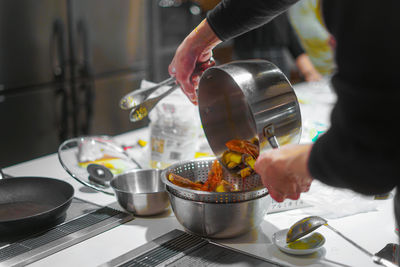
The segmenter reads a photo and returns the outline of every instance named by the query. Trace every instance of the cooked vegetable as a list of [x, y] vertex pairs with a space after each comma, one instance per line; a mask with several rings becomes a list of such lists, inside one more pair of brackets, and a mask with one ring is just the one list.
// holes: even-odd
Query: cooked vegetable
[[226, 145], [229, 150], [225, 151], [222, 157], [222, 163], [228, 168], [232, 170], [237, 172], [242, 178], [249, 176], [254, 173], [254, 167], [257, 156], [258, 158], [259, 151], [258, 146], [258, 142], [256, 138], [251, 141], [234, 139], [227, 142]]
[[170, 173], [168, 176], [168, 180], [177, 185], [182, 187], [189, 188], [194, 190], [198, 190], [212, 192], [231, 192], [237, 190], [234, 185], [223, 179], [223, 170], [218, 160], [215, 160], [213, 163], [211, 168], [208, 174], [207, 180], [203, 183], [199, 181], [194, 182], [189, 179], [180, 176], [176, 174]]

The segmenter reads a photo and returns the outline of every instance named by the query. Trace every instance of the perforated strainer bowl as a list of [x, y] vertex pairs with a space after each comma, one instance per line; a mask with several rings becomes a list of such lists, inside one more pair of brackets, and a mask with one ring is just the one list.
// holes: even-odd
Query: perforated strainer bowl
[[239, 191], [235, 192], [210, 192], [194, 190], [176, 185], [169, 181], [167, 177], [171, 173], [179, 175], [194, 182], [198, 181], [205, 182], [208, 177], [208, 173], [211, 168], [213, 161], [217, 158], [202, 158], [198, 159], [180, 162], [172, 165], [163, 171], [162, 175], [162, 179], [171, 193], [178, 197], [189, 200], [211, 203], [233, 203], [246, 201], [261, 197], [268, 195], [268, 190], [263, 185], [259, 176], [260, 175], [255, 174], [245, 178], [237, 177], [224, 170], [223, 172], [224, 180], [236, 185]]
[[237, 182], [240, 190], [239, 192], [221, 193], [198, 191], [180, 187], [170, 182], [167, 178], [168, 174], [172, 172], [193, 181], [206, 181], [209, 171], [215, 158], [203, 158], [178, 163], [171, 166], [163, 171], [162, 176], [163, 181], [166, 185], [166, 190], [168, 194], [173, 211], [177, 219], [184, 228], [191, 233], [210, 238], [231, 238], [246, 233], [259, 226], [263, 220], [272, 201], [267, 191], [262, 185], [260, 178], [258, 176], [254, 176], [243, 179], [231, 176], [228, 172], [224, 170], [224, 179], [230, 182]]

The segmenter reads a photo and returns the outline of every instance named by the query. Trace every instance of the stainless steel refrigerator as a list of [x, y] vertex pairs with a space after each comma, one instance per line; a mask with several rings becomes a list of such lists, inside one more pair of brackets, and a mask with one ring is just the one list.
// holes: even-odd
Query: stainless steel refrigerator
[[74, 136], [100, 134], [114, 135], [142, 126], [131, 124], [128, 119], [128, 112], [119, 109], [118, 104], [120, 97], [140, 85], [140, 81], [149, 77], [151, 61], [151, 48], [149, 44], [152, 37], [149, 35], [151, 0], [0, 0], [0, 167], [4, 167], [56, 151], [61, 141]]

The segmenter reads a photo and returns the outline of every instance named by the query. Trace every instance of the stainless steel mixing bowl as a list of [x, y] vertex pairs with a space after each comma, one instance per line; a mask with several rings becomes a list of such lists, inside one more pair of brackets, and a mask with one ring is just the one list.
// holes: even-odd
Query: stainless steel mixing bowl
[[211, 203], [188, 200], [176, 196], [169, 191], [167, 185], [167, 190], [173, 211], [177, 219], [184, 228], [191, 233], [210, 238], [232, 238], [248, 232], [253, 229], [259, 226], [267, 212], [272, 200], [269, 194], [265, 196], [258, 198], [242, 202], [230, 203]]
[[168, 180], [168, 175], [171, 173], [184, 177], [194, 182], [197, 181], [205, 182], [207, 180], [209, 171], [216, 158], [201, 158], [193, 160], [189, 160], [176, 163], [163, 170], [161, 178], [166, 187], [174, 214], [183, 227], [184, 227], [190, 232], [203, 236], [213, 238], [231, 238], [245, 233], [257, 227], [262, 221], [270, 205], [272, 200], [268, 193], [267, 189], [263, 186], [260, 177], [256, 174], [250, 176], [245, 179], [237, 177], [223, 170], [223, 178], [228, 182], [236, 185], [239, 191], [229, 192], [210, 192], [194, 190], [176, 185]]
[[161, 170], [153, 169], [135, 169], [115, 177], [111, 180], [110, 185], [113, 189], [117, 198], [119, 204], [127, 211], [136, 215], [145, 216], [158, 214], [164, 211], [168, 208], [169, 204], [168, 194], [165, 190], [165, 186], [160, 177], [161, 173]]

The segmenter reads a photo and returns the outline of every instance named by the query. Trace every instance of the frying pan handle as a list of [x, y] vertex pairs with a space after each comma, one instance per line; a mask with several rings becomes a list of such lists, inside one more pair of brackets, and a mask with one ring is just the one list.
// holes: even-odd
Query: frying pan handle
[[264, 135], [267, 139], [273, 149], [276, 149], [280, 147], [279, 143], [275, 135], [274, 128], [273, 124], [271, 124], [264, 127], [263, 132]]

